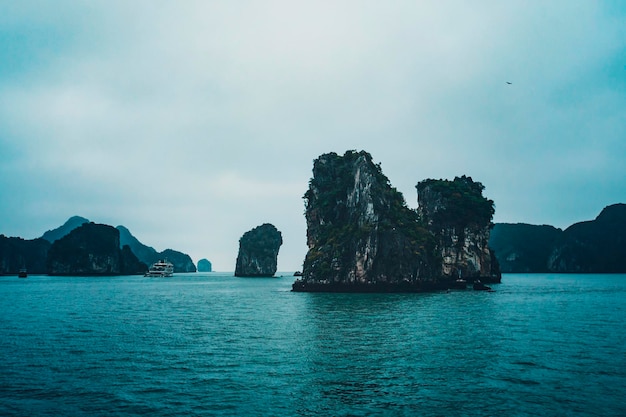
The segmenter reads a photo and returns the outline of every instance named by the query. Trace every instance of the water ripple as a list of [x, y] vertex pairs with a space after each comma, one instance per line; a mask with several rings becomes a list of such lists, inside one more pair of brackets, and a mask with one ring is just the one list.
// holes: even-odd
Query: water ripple
[[213, 273], [182, 275], [166, 281], [136, 277], [107, 278], [73, 278], [31, 277], [27, 280], [0, 278], [0, 414], [10, 416], [32, 415], [173, 416], [178, 415], [245, 416], [405, 416], [559, 415], [612, 416], [625, 415], [626, 375], [626, 276], [536, 275], [507, 275], [494, 293], [463, 291], [428, 294], [320, 294], [290, 293], [290, 278], [247, 280]]

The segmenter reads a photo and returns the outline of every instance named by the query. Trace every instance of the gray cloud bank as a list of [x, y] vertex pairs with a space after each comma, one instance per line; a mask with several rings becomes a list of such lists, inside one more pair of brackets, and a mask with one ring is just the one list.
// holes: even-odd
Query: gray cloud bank
[[324, 152], [367, 149], [411, 205], [416, 206], [415, 184], [422, 179], [469, 175], [486, 185], [486, 195], [497, 203], [495, 221], [549, 224], [561, 227], [594, 217], [605, 205], [626, 201], [626, 115], [626, 7], [618, 2], [504, 2], [250, 1], [238, 2], [170, 1], [24, 2], [5, 5], [0, 24], [0, 150], [3, 160], [0, 173], [0, 233], [33, 238], [77, 214], [99, 222], [126, 225], [140, 240], [161, 250], [169, 247], [189, 253], [195, 261], [206, 256], [217, 270], [233, 270], [240, 235], [263, 222], [271, 222], [284, 234], [278, 268], [282, 270], [299, 270], [306, 250], [302, 195], [307, 189], [313, 159]]

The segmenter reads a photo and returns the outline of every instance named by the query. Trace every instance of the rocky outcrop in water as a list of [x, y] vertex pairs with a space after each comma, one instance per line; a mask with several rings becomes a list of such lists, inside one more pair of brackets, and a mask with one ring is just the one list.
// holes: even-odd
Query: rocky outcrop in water
[[239, 250], [236, 262], [235, 276], [242, 277], [269, 277], [275, 275], [277, 268], [277, 258], [282, 241], [282, 234], [271, 224], [266, 223], [247, 232], [240, 238], [239, 245]]
[[576, 223], [564, 230], [558, 229], [551, 226], [540, 226], [525, 224], [495, 224], [490, 244], [494, 249], [504, 272], [593, 273], [626, 273], [626, 265], [626, 204], [619, 203], [605, 207], [594, 220]]
[[373, 163], [371, 155], [366, 152], [347, 151], [343, 156], [332, 153], [322, 155], [314, 162], [312, 178], [305, 196], [308, 251], [305, 260], [301, 278], [293, 284], [293, 291], [419, 291], [445, 287], [437, 267], [439, 260], [435, 250], [436, 242], [431, 233], [420, 223], [417, 213], [407, 207], [402, 194], [390, 185], [380, 166]]
[[[469, 281], [480, 278], [490, 282], [499, 282], [499, 274], [487, 246], [489, 227], [493, 213], [493, 202], [482, 197], [483, 186], [465, 177], [453, 181], [429, 180], [418, 183], [420, 213], [407, 207], [403, 195], [390, 185], [389, 180], [367, 152], [348, 151], [342, 156], [332, 153], [322, 155], [314, 162], [313, 175], [305, 196], [308, 249], [301, 278], [293, 284], [293, 291], [379, 292], [384, 291], [426, 291], [453, 287], [460, 271]], [[447, 188], [454, 188], [455, 192], [449, 195]]]
[[147, 265], [139, 261], [128, 246], [120, 250], [119, 239], [119, 231], [111, 226], [92, 223], [85, 223], [65, 236], [55, 241], [48, 252], [46, 264], [48, 275], [119, 275], [142, 274], [147, 270]]
[[481, 195], [485, 187], [479, 182], [474, 182], [471, 177], [461, 176], [452, 181], [430, 179], [419, 182], [416, 187], [418, 192], [418, 213], [437, 240], [437, 249], [441, 258], [441, 275], [445, 277], [460, 278], [472, 281], [479, 280], [492, 283], [502, 281], [498, 264], [494, 254], [489, 245], [491, 222], [494, 212], [494, 202]]
[[203, 258], [198, 261], [197, 267], [197, 271], [200, 272], [212, 272], [212, 266], [211, 262], [207, 259]]

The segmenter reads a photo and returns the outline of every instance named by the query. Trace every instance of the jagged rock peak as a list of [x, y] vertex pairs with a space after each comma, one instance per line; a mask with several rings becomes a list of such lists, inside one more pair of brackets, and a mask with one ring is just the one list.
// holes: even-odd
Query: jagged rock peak
[[437, 263], [430, 257], [434, 252], [434, 240], [429, 232], [420, 225], [416, 212], [408, 208], [401, 193], [391, 186], [388, 179], [382, 172], [380, 165], [373, 162], [370, 154], [364, 151], [348, 151], [342, 156], [332, 153], [322, 155], [314, 161], [312, 178], [305, 196], [308, 250], [304, 263], [302, 277], [293, 284], [293, 291], [375, 291], [422, 290], [439, 284], [429, 281], [433, 274], [429, 266]]
[[52, 243], [55, 241], [60, 239], [68, 234], [73, 230], [77, 228], [86, 223], [89, 223], [89, 220], [83, 217], [79, 216], [72, 216], [61, 226], [55, 229], [48, 230], [40, 237]]
[[501, 276], [495, 255], [488, 245], [493, 215], [495, 211], [493, 201], [483, 196], [484, 186], [479, 182], [474, 182], [470, 176], [455, 177], [453, 181], [428, 179], [418, 183], [416, 187], [418, 191], [418, 212], [422, 220], [438, 240], [438, 250], [442, 259], [441, 272], [442, 276], [479, 279], [485, 282], [500, 282]]
[[242, 277], [268, 277], [275, 275], [277, 268], [277, 258], [279, 249], [283, 242], [281, 232], [277, 230], [275, 226], [268, 222], [245, 233], [239, 240], [239, 253], [236, 261], [235, 276]]

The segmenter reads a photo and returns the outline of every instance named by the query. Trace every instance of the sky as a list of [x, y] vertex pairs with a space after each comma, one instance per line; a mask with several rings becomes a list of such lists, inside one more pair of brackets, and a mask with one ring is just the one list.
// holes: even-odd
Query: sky
[[375, 0], [152, 1], [147, 0], [0, 1], [0, 234], [33, 239], [77, 214], [97, 223], [126, 226], [140, 241], [160, 251], [169, 248], [189, 254], [194, 262], [207, 257], [216, 271], [234, 271], [240, 236], [262, 223], [273, 223], [284, 236], [278, 259], [278, 271], [300, 271], [307, 250], [303, 195], [307, 190], [314, 159], [327, 152], [366, 149], [412, 208], [417, 208], [416, 184], [423, 179], [468, 175], [485, 186], [484, 195], [496, 203], [494, 222], [549, 224], [561, 228], [596, 217], [605, 205], [626, 202], [626, 2], [582, 0], [432, 1]]

